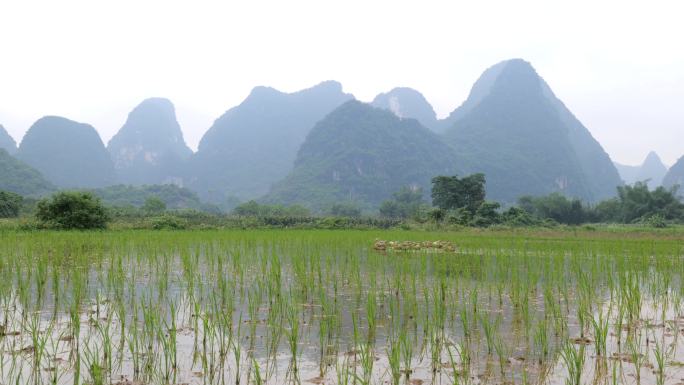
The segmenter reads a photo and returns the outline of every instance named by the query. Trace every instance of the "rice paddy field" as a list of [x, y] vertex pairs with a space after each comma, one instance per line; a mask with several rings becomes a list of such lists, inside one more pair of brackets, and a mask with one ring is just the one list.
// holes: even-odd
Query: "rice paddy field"
[[282, 230], [126, 231], [96, 232], [9, 231], [0, 233], [0, 384], [411, 384], [675, 384], [684, 382], [684, 242], [679, 235], [634, 235], [627, 233], [536, 233]]

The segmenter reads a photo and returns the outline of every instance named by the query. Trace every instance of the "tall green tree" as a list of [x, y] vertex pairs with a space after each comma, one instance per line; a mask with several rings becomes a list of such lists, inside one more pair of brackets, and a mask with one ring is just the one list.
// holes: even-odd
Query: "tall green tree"
[[424, 204], [423, 199], [423, 192], [422, 188], [417, 188], [403, 187], [398, 191], [393, 194], [393, 199], [384, 201], [379, 208], [379, 212], [383, 217], [399, 219], [414, 217], [419, 213], [422, 205]]
[[541, 219], [552, 219], [559, 223], [574, 225], [589, 221], [590, 217], [589, 209], [584, 207], [582, 203], [579, 199], [571, 199], [559, 193], [553, 193], [548, 195], [539, 197], [525, 196], [519, 198], [518, 203], [521, 208], [527, 212]]
[[485, 200], [486, 193], [485, 188], [486, 181], [484, 174], [479, 173], [460, 178], [457, 176], [437, 176], [432, 179], [432, 190], [431, 195], [433, 205], [445, 210], [459, 209], [464, 208], [474, 215]]
[[668, 220], [684, 220], [684, 204], [678, 200], [677, 196], [678, 186], [674, 186], [670, 188], [660, 187], [650, 191], [646, 182], [638, 182], [633, 185], [618, 186], [618, 197], [620, 204], [620, 220], [625, 223], [629, 223], [648, 218], [655, 215], [659, 215]]

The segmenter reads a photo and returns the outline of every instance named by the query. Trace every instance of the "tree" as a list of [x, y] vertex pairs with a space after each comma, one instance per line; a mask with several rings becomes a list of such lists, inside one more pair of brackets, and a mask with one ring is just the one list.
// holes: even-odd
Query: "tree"
[[421, 188], [414, 189], [407, 187], [402, 187], [401, 189], [393, 194], [393, 199], [384, 201], [380, 206], [379, 211], [382, 216], [388, 218], [401, 219], [413, 217], [417, 216], [423, 204], [423, 193]]
[[166, 210], [166, 203], [158, 197], [153, 196], [146, 199], [144, 204], [142, 208], [146, 213], [151, 214], [160, 214]]
[[553, 193], [546, 196], [537, 197], [525, 196], [519, 198], [518, 202], [520, 207], [524, 210], [540, 219], [552, 219], [559, 223], [575, 225], [588, 221], [590, 217], [589, 209], [584, 207], [582, 203], [579, 199], [570, 199], [559, 193]]
[[402, 208], [399, 203], [394, 200], [387, 200], [381, 203], [379, 208], [379, 212], [382, 217], [395, 219], [396, 218], [403, 218], [403, 213]]
[[339, 217], [345, 217], [356, 218], [361, 216], [361, 210], [357, 204], [351, 203], [336, 203], [331, 206], [329, 211], [332, 216]]
[[657, 214], [668, 220], [684, 220], [684, 204], [678, 200], [677, 195], [678, 187], [675, 186], [668, 189], [661, 186], [652, 191], [648, 190], [648, 185], [644, 182], [638, 182], [633, 185], [618, 186], [618, 197], [620, 205], [620, 210], [619, 219], [625, 223], [630, 223], [645, 219]]
[[473, 224], [477, 226], [484, 227], [490, 226], [501, 222], [501, 214], [496, 210], [499, 210], [501, 206], [498, 202], [483, 202], [477, 210], [473, 219]]
[[266, 214], [263, 206], [259, 205], [256, 201], [252, 200], [241, 204], [235, 207], [232, 212], [234, 215], [252, 217], [264, 216]]
[[477, 210], [483, 203], [486, 195], [485, 186], [486, 182], [484, 174], [477, 173], [459, 179], [457, 176], [437, 176], [432, 179], [432, 191], [431, 193], [433, 205], [445, 210], [450, 210], [464, 208], [474, 215]]
[[110, 218], [106, 210], [99, 199], [89, 192], [63, 191], [54, 194], [52, 197], [44, 199], [38, 202], [36, 216], [39, 220], [55, 228], [70, 229], [101, 229], [105, 227]]
[[0, 191], [0, 218], [6, 218], [17, 217], [19, 214], [23, 200], [23, 197], [17, 194], [5, 191]]
[[529, 226], [533, 225], [538, 224], [538, 221], [534, 218], [526, 211], [518, 207], [510, 207], [510, 208], [502, 213], [501, 218], [502, 222], [508, 225], [515, 226]]
[[268, 217], [307, 217], [311, 215], [307, 208], [300, 205], [282, 206], [284, 205], [272, 205], [260, 204], [253, 200], [251, 200], [235, 207], [232, 212], [234, 215], [250, 217], [259, 217], [263, 218]]

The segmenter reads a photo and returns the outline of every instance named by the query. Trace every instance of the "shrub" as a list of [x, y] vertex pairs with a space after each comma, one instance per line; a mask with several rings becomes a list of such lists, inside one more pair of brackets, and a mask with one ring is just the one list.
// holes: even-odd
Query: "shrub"
[[37, 219], [50, 227], [65, 229], [100, 229], [105, 228], [107, 223], [110, 219], [107, 211], [102, 204], [99, 198], [88, 192], [65, 191], [56, 193], [52, 197], [44, 199], [38, 202], [36, 214]]
[[663, 215], [659, 214], [654, 214], [652, 215], [647, 217], [642, 220], [642, 223], [646, 224], [648, 226], [655, 228], [664, 228], [668, 227], [666, 219]]
[[156, 230], [168, 229], [169, 230], [182, 230], [188, 228], [188, 222], [182, 218], [180, 218], [170, 215], [164, 215], [152, 219], [152, 228]]

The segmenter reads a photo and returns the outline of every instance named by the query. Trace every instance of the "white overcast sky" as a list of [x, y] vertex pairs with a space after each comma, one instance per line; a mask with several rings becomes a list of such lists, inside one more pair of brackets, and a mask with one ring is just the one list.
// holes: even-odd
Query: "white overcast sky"
[[128, 112], [145, 97], [162, 96], [173, 100], [188, 144], [194, 148], [214, 120], [229, 108], [240, 103], [255, 85], [268, 85], [289, 93], [329, 79], [339, 80], [346, 91], [365, 101], [396, 86], [410, 86], [424, 93], [441, 118], [461, 104], [481, 71], [501, 60], [517, 57], [529, 60], [557, 94], [597, 138], [616, 162], [639, 164], [649, 150], [656, 150], [668, 165], [684, 154], [684, 1], [579, 1], [528, 0], [478, 1], [326, 0], [230, 1], [62, 0], [58, 1], [0, 0], [0, 121], [18, 142], [33, 121], [45, 115], [59, 115], [94, 125], [106, 143], [124, 122]]

